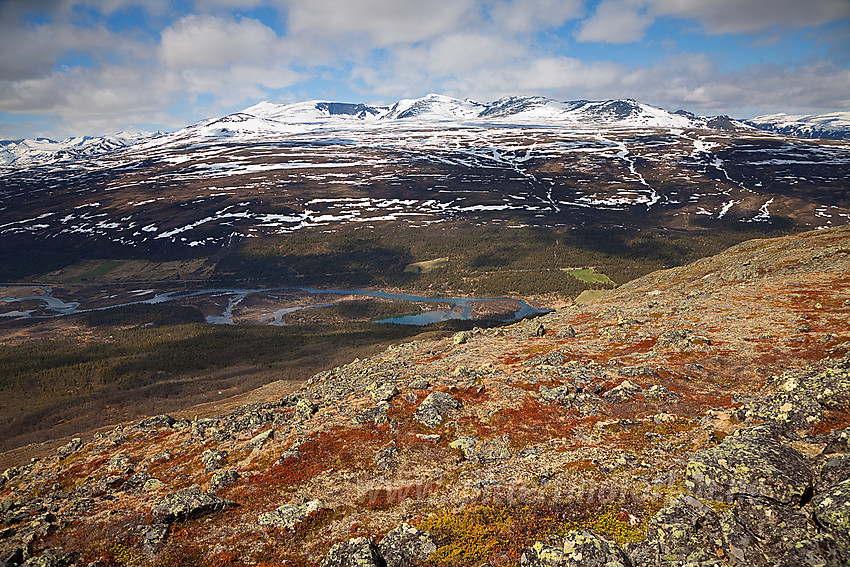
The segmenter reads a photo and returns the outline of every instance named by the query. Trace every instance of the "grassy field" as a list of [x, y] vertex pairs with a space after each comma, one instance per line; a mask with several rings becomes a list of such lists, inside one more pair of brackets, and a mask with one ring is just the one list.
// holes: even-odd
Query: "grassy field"
[[615, 285], [615, 283], [607, 276], [603, 274], [596, 274], [592, 268], [582, 268], [580, 269], [576, 269], [568, 270], [568, 273], [574, 277], [584, 282], [605, 285]]

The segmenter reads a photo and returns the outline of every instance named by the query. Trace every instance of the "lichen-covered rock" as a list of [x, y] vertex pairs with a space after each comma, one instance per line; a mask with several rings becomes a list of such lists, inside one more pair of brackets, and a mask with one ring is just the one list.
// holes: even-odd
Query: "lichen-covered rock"
[[430, 557], [437, 550], [437, 546], [428, 532], [419, 530], [403, 522], [388, 533], [379, 543], [378, 548], [380, 555], [386, 563], [386, 567], [413, 567], [419, 565]]
[[576, 396], [572, 393], [573, 389], [568, 386], [559, 386], [551, 389], [541, 385], [539, 389], [539, 393], [541, 397], [548, 402], [553, 403], [558, 403], [567, 406], [571, 406]]
[[142, 547], [146, 555], [150, 556], [156, 553], [162, 546], [167, 536], [169, 527], [168, 524], [159, 523], [146, 526], [141, 526], [141, 535]]
[[396, 458], [398, 451], [394, 445], [388, 445], [377, 452], [374, 461], [376, 469], [381, 470], [394, 469], [397, 465]]
[[583, 530], [576, 530], [568, 533], [564, 536], [563, 561], [563, 567], [631, 567], [630, 562], [621, 549], [615, 544], [607, 541], [591, 532]]
[[413, 418], [429, 428], [434, 428], [439, 426], [444, 420], [445, 414], [460, 407], [460, 403], [453, 397], [449, 394], [440, 391], [436, 391], [429, 394], [418, 407], [413, 414]]
[[452, 339], [453, 344], [458, 345], [467, 343], [472, 338], [472, 334], [468, 331], [460, 331], [453, 336]]
[[828, 435], [826, 447], [824, 449], [824, 454], [845, 453], [850, 452], [850, 428], [846, 429], [840, 429], [834, 430]]
[[159, 503], [152, 508], [151, 513], [154, 519], [160, 523], [171, 524], [204, 516], [237, 505], [236, 503], [203, 492], [195, 486], [168, 495]]
[[314, 500], [301, 504], [284, 505], [275, 510], [261, 514], [258, 519], [258, 524], [271, 526], [291, 530], [312, 515], [317, 514], [326, 509], [320, 500]]
[[850, 553], [841, 547], [830, 534], [820, 534], [813, 537], [795, 542], [790, 550], [777, 562], [775, 567], [834, 567], [847, 567], [850, 563]]
[[208, 449], [202, 453], [201, 460], [205, 467], [205, 471], [208, 472], [221, 468], [227, 456], [227, 452], [225, 451], [213, 449]]
[[739, 431], [725, 438], [718, 446], [697, 452], [686, 466], [685, 486], [697, 495], [712, 499], [726, 499], [738, 495], [767, 498], [783, 504], [800, 504], [806, 495], [812, 490], [813, 476], [801, 454], [777, 440], [778, 435], [775, 428], [760, 426]]
[[694, 334], [692, 330], [677, 328], [667, 330], [661, 333], [654, 346], [657, 349], [664, 348], [684, 350], [697, 346], [711, 346], [711, 340], [706, 337]]
[[602, 398], [611, 403], [624, 403], [634, 398], [638, 393], [642, 392], [642, 388], [628, 380], [625, 380], [616, 387], [602, 394]]
[[850, 453], [841, 453], [833, 456], [823, 464], [821, 468], [816, 493], [829, 488], [846, 480], [850, 480]]
[[689, 495], [682, 495], [659, 511], [652, 519], [647, 531], [647, 538], [656, 548], [656, 563], [682, 561], [706, 546], [712, 532], [718, 532], [720, 517], [716, 511]]
[[365, 390], [370, 393], [373, 399], [378, 402], [387, 402], [399, 393], [399, 392], [395, 384], [391, 382], [374, 382]]
[[823, 420], [823, 411], [820, 403], [801, 392], [799, 393], [780, 392], [766, 398], [755, 400], [737, 412], [742, 419], [753, 418], [761, 420], [776, 422], [787, 425], [796, 429], [809, 429], [815, 424]]
[[814, 501], [815, 510], [814, 514], [816, 521], [833, 535], [838, 542], [845, 547], [850, 548], [850, 480], [846, 480], [817, 495]]
[[577, 335], [576, 331], [572, 325], [566, 325], [558, 330], [556, 334], [557, 338], [573, 338]]
[[320, 567], [385, 567], [385, 564], [372, 540], [365, 537], [355, 538], [335, 544], [321, 562]]
[[497, 440], [493, 441], [481, 440], [473, 436], [464, 436], [450, 443], [450, 447], [461, 451], [467, 460], [483, 464], [493, 463], [505, 459], [510, 458], [511, 454], [510, 449], [502, 442]]
[[752, 533], [758, 538], [769, 557], [776, 560], [793, 547], [795, 543], [812, 536], [816, 535], [816, 528], [809, 518], [808, 514], [804, 512], [797, 506], [783, 506], [769, 500], [748, 498], [737, 498], [732, 510], [736, 518]]
[[238, 472], [234, 469], [226, 469], [222, 470], [218, 470], [212, 474], [210, 482], [210, 491], [217, 491], [235, 483], [239, 480], [240, 476]]
[[136, 424], [139, 429], [171, 428], [176, 421], [172, 416], [165, 414], [149, 417]]
[[[650, 558], [643, 564], [660, 565], [709, 565], [734, 564], [744, 566], [767, 565], [766, 559], [751, 535], [730, 513], [723, 516], [709, 506], [692, 496], [684, 494], [660, 510], [652, 519], [647, 531], [647, 543], [642, 551]], [[742, 544], [751, 546], [748, 550], [738, 549]]]
[[260, 447], [267, 441], [274, 438], [274, 429], [272, 428], [255, 435], [249, 442], [248, 445], [250, 447]]
[[352, 424], [357, 425], [363, 425], [372, 422], [377, 428], [387, 423], [388, 423], [387, 413], [390, 407], [389, 403], [385, 401], [381, 401], [374, 408], [367, 408], [352, 418]]
[[430, 386], [429, 380], [422, 378], [416, 378], [409, 383], [408, 386], [410, 389], [419, 390], [427, 390]]
[[657, 384], [648, 388], [644, 393], [644, 397], [649, 400], [665, 402], [676, 402], [680, 397], [680, 395], [671, 391], [662, 385]]
[[65, 458], [78, 451], [82, 448], [83, 444], [81, 438], [73, 438], [65, 445], [59, 448], [57, 452], [60, 458]]
[[521, 556], [521, 565], [524, 567], [562, 567], [564, 559], [564, 543], [563, 538], [555, 536], [549, 538], [546, 542], [536, 542], [532, 547], [525, 549]]
[[38, 557], [33, 557], [21, 564], [21, 567], [63, 567], [69, 563], [60, 558], [53, 555], [46, 554]]
[[296, 404], [295, 408], [295, 412], [297, 416], [302, 422], [307, 420], [318, 411], [318, 405], [308, 400], [304, 399], [300, 399]]

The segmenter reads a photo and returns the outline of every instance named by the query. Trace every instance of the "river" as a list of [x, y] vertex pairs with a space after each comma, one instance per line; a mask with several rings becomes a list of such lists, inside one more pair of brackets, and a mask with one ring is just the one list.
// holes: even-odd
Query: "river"
[[[65, 301], [54, 296], [51, 287], [37, 286], [45, 293], [23, 297], [0, 297], [0, 306], [5, 304], [11, 307], [16, 303], [29, 302], [38, 302], [42, 304], [39, 308], [0, 312], [0, 317], [16, 319], [31, 319], [50, 318], [86, 312], [100, 311], [133, 305], [178, 302], [203, 296], [228, 296], [227, 304], [220, 314], [206, 316], [208, 324], [236, 324], [233, 318], [234, 309], [248, 297], [255, 294], [267, 294], [277, 292], [303, 292], [317, 296], [326, 295], [365, 296], [399, 302], [418, 303], [432, 303], [436, 305], [451, 305], [450, 309], [433, 309], [416, 314], [380, 319], [375, 322], [421, 326], [452, 319], [473, 319], [473, 305], [477, 302], [510, 300], [520, 306], [505, 321], [517, 320], [530, 315], [549, 312], [551, 310], [534, 308], [523, 301], [507, 298], [472, 298], [430, 297], [376, 290], [356, 289], [352, 290], [338, 289], [327, 290], [308, 287], [290, 287], [251, 289], [227, 288], [216, 288], [165, 292], [159, 293], [149, 289], [135, 290], [128, 293], [139, 298], [131, 301], [121, 301], [111, 305], [85, 309], [79, 302]], [[282, 316], [299, 310], [334, 305], [334, 303], [318, 303], [309, 305], [290, 306], [271, 310], [263, 320], [269, 325], [283, 325]], [[0, 287], [0, 296], [4, 291]]]

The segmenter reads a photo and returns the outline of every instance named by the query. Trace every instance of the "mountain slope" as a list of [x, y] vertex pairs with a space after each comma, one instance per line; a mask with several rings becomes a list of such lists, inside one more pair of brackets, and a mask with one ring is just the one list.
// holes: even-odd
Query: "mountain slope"
[[759, 116], [746, 121], [746, 123], [760, 129], [775, 132], [786, 135], [814, 138], [845, 140], [850, 139], [850, 111], [813, 115], [790, 115], [782, 113]]
[[7, 141], [0, 141], [0, 167], [26, 167], [39, 164], [54, 163], [68, 163], [80, 160], [92, 158], [128, 147], [139, 140], [152, 135], [147, 133], [120, 133], [112, 136], [92, 137], [87, 136], [73, 137], [60, 141], [56, 141], [44, 138]]
[[2, 474], [4, 545], [7, 554], [63, 557], [78, 564], [120, 562], [128, 556], [139, 565], [206, 565], [290, 563], [331, 567], [359, 560], [364, 565], [476, 565], [553, 564], [549, 558], [584, 554], [577, 564], [638, 565], [693, 562], [713, 564], [718, 556], [735, 565], [844, 565], [850, 557], [846, 528], [850, 414], [850, 228], [842, 227], [776, 239], [751, 241], [690, 265], [655, 273], [623, 286], [597, 303], [574, 306], [508, 327], [459, 333], [452, 338], [408, 343], [317, 375], [296, 393], [211, 418], [190, 421], [158, 416], [63, 446], [57, 453]]

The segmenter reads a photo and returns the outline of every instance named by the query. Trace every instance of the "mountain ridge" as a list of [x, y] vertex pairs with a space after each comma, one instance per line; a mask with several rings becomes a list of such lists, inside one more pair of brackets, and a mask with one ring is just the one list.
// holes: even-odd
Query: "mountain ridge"
[[[845, 140], [850, 138], [850, 112], [836, 112], [818, 115], [790, 115], [781, 113], [740, 120], [724, 116], [700, 116], [684, 110], [672, 112], [630, 99], [560, 101], [540, 96], [507, 96], [492, 102], [482, 102], [432, 93], [416, 99], [402, 99], [388, 106], [316, 100], [282, 104], [262, 101], [230, 115], [205, 119], [164, 136], [181, 136], [180, 132], [201, 130], [206, 138], [233, 136], [235, 132], [250, 132], [256, 135], [302, 133], [309, 126], [337, 126], [398, 121], [419, 121], [440, 122], [489, 120], [532, 124], [539, 122], [569, 126], [636, 126], [744, 130], [751, 128], [793, 136]], [[162, 133], [122, 133], [112, 135], [71, 137], [59, 142], [44, 138], [0, 141], [0, 167], [23, 167], [51, 163], [68, 163], [83, 159], [89, 159], [163, 136]], [[208, 127], [217, 122], [237, 122], [234, 118], [244, 114], [271, 122], [242, 125], [235, 129]]]

